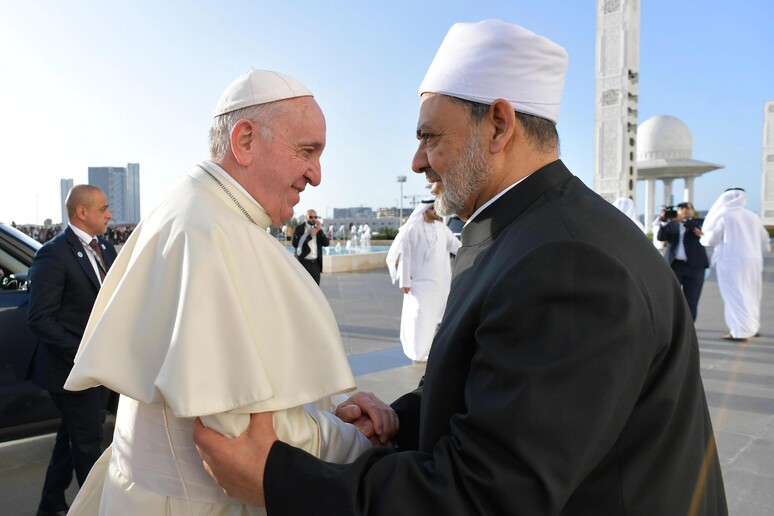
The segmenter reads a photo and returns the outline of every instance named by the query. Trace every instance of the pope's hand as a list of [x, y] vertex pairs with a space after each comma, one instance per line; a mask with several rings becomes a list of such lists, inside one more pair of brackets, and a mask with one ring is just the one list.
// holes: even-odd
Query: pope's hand
[[224, 490], [227, 495], [252, 505], [265, 506], [263, 487], [263, 475], [268, 454], [274, 442], [278, 440], [272, 421], [272, 412], [251, 414], [251, 422], [247, 430], [236, 438], [230, 439], [203, 425], [200, 418], [196, 418], [194, 425], [193, 438], [205, 469]]
[[390, 406], [377, 398], [374, 394], [366, 392], [357, 392], [342, 403], [338, 405], [335, 411], [336, 416], [345, 421], [353, 424], [367, 437], [375, 444], [388, 444], [399, 428], [398, 416]]

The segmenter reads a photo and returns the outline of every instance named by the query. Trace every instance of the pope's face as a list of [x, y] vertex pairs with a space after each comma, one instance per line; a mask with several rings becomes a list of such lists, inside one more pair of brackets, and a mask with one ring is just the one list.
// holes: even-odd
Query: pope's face
[[436, 197], [435, 208], [439, 215], [459, 214], [461, 218], [466, 219], [473, 213], [477, 198], [490, 176], [490, 166], [483, 151], [477, 125], [471, 122], [465, 107], [442, 95], [424, 94], [421, 102], [417, 133], [419, 144], [412, 163], [412, 169], [418, 173], [424, 173], [428, 181], [432, 184], [431, 191]]
[[261, 205], [267, 212], [276, 228], [291, 219], [294, 213], [293, 209], [300, 199], [300, 194], [308, 184], [315, 186], [319, 185], [321, 180], [320, 158], [326, 144], [326, 126], [323, 114], [313, 97], [300, 97], [285, 101], [285, 110], [274, 120], [271, 139], [263, 139], [257, 131], [254, 137], [258, 146], [258, 157], [254, 161], [244, 187]]

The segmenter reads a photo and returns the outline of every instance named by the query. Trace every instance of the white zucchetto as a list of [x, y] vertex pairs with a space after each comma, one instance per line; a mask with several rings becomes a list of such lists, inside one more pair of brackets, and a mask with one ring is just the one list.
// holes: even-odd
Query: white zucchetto
[[420, 96], [427, 92], [437, 93], [486, 104], [490, 104], [499, 97], [508, 100], [516, 111], [558, 122], [560, 106], [568, 60], [567, 53], [561, 46], [518, 25], [506, 23], [499, 20], [487, 20], [476, 23], [457, 23], [451, 27], [443, 41], [419, 89]]
[[294, 78], [278, 72], [266, 70], [252, 70], [239, 77], [227, 87], [221, 96], [216, 106], [213, 117], [250, 106], [298, 97], [313, 96], [312, 92]]

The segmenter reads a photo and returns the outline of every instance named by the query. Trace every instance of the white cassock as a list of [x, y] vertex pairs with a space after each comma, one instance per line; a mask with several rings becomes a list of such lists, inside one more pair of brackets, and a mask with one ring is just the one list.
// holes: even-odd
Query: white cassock
[[715, 267], [719, 289], [724, 303], [724, 318], [733, 338], [750, 338], [760, 331], [760, 314], [762, 290], [763, 253], [770, 251], [769, 236], [758, 215], [742, 206], [746, 205], [747, 196], [743, 190], [730, 190], [723, 193], [713, 205], [709, 211], [702, 227], [703, 235], [700, 240], [702, 245], [714, 247], [711, 259], [711, 266]]
[[[297, 260], [264, 230], [271, 222], [266, 212], [215, 163], [203, 161], [153, 213], [140, 223], [120, 252], [96, 300], [66, 388], [77, 391], [102, 384], [121, 394], [113, 443], [95, 465], [68, 514], [139, 515], [183, 514], [238, 515], [266, 514], [264, 509], [244, 504], [225, 495], [204, 470], [192, 439], [194, 417], [201, 417], [205, 425], [233, 437], [248, 428], [250, 413], [274, 411], [274, 426], [280, 439], [331, 462], [350, 462], [371, 445], [361, 433], [325, 410], [332, 409], [331, 395], [354, 389], [354, 380], [344, 352], [335, 318], [319, 288]], [[302, 324], [297, 318], [299, 309], [315, 305], [315, 311], [305, 310]]]
[[410, 286], [411, 292], [403, 296], [401, 319], [400, 338], [404, 352], [411, 360], [422, 361], [427, 360], [436, 329], [442, 318], [450, 288], [451, 278], [450, 254], [456, 254], [461, 244], [448, 227], [440, 222], [427, 223], [420, 217], [416, 220], [409, 220], [400, 230], [387, 255], [387, 261], [393, 283], [397, 280], [401, 288]]

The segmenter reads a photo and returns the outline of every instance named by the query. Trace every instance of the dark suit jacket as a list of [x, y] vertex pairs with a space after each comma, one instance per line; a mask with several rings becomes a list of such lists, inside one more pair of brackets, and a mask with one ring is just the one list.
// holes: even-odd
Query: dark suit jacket
[[[317, 250], [317, 261], [321, 273], [323, 269], [323, 257], [322, 248], [329, 245], [329, 240], [322, 229], [316, 234]], [[294, 249], [298, 249], [299, 242], [306, 229], [306, 224], [304, 223], [295, 227], [292, 239], [292, 245]], [[310, 251], [309, 237], [303, 241], [301, 255], [296, 255], [296, 258], [303, 259]]]
[[[34, 258], [29, 272], [30, 296], [28, 311], [28, 322], [33, 333], [37, 338], [36, 350], [31, 365], [30, 377], [36, 385], [49, 391], [62, 392], [64, 383], [70, 373], [77, 350], [99, 289], [99, 280], [78, 237], [69, 226], [65, 230], [40, 248]], [[116, 257], [115, 247], [106, 240], [98, 237], [98, 242], [103, 248], [103, 256], [108, 269]]]
[[[728, 513], [706, 400], [699, 373], [699, 351], [692, 319], [672, 271], [649, 241], [624, 215], [570, 174], [560, 160], [538, 170], [483, 211], [464, 228], [446, 311], [430, 354], [422, 387], [392, 404], [400, 416], [399, 452], [380, 448], [370, 449], [349, 466], [329, 465], [283, 443], [275, 443], [269, 455], [264, 478], [268, 514], [471, 515], [687, 515], [695, 486], [705, 479], [699, 490], [699, 515]], [[702, 478], [705, 450], [709, 459]]]
[[[709, 262], [705, 248], [700, 242], [700, 237], [693, 232], [693, 228], [701, 228], [704, 219], [698, 219], [692, 218], [685, 221], [686, 229], [683, 240], [683, 244], [686, 252], [687, 262], [690, 267], [703, 268], [709, 267]], [[665, 258], [670, 265], [675, 259], [680, 237], [680, 222], [671, 221], [658, 229], [657, 240], [664, 241], [670, 243], [665, 253]]]

